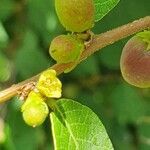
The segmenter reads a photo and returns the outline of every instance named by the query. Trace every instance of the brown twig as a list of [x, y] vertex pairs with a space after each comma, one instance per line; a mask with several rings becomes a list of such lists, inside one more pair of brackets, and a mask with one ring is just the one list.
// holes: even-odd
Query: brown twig
[[[106, 46], [112, 44], [117, 41], [129, 36], [145, 29], [150, 28], [150, 16], [148, 16], [143, 18], [142, 18], [133, 22], [122, 26], [112, 30], [106, 32], [99, 35], [95, 35], [93, 38], [93, 39], [88, 47], [82, 54], [80, 60], [80, 62], [84, 60], [89, 56]], [[22, 82], [12, 86], [0, 92], [0, 103], [1, 103], [8, 100], [12, 97], [16, 95], [17, 95], [18, 91], [24, 87], [27, 84], [34, 81], [35, 83], [39, 76], [39, 74], [35, 76]], [[62, 73], [63, 73], [64, 70], [68, 68], [73, 64], [71, 63], [67, 63], [69, 64], [58, 64], [54, 65], [51, 67], [49, 68], [55, 69], [58, 75]]]

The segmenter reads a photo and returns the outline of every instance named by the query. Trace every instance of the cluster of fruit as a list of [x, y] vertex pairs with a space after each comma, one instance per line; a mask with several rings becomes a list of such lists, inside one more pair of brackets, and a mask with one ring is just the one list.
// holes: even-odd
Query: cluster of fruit
[[61, 23], [66, 29], [68, 31], [72, 32], [72, 34], [65, 35], [61, 35], [55, 38], [51, 43], [50, 47], [49, 52], [52, 58], [58, 63], [68, 63], [72, 62], [75, 64], [69, 69], [64, 72], [68, 72], [72, 70], [76, 65], [79, 60], [80, 57], [85, 48], [84, 44], [85, 40], [84, 38], [80, 38], [77, 35], [85, 32], [92, 28], [94, 25], [95, 9], [93, 0], [78, 0], [74, 1], [70, 0], [55, 0], [55, 4], [56, 12]]
[[[81, 54], [85, 48], [84, 43], [85, 42], [81, 37], [81, 39], [77, 37], [75, 33], [80, 33], [78, 34], [85, 32], [90, 29], [94, 26], [95, 11], [94, 2], [93, 0], [78, 0], [74, 1], [70, 0], [55, 0], [55, 5], [57, 14], [59, 19], [61, 23], [66, 29], [68, 31], [70, 31], [74, 33], [74, 34], [65, 35], [61, 35], [55, 38], [51, 43], [51, 45], [49, 51], [52, 58], [58, 63], [65, 63], [74, 62], [74, 66], [68, 70], [64, 72], [68, 72], [74, 68], [78, 62], [81, 55]], [[121, 66], [121, 70], [123, 77], [128, 83], [137, 87], [144, 88], [149, 88], [150, 86], [150, 31], [145, 31], [140, 33], [139, 33], [128, 41], [123, 50], [121, 57], [120, 66]]]
[[[67, 31], [74, 32], [71, 34], [65, 35], [61, 35], [55, 38], [51, 43], [49, 52], [52, 58], [58, 63], [68, 63], [72, 62], [75, 64], [68, 70], [64, 70], [67, 72], [73, 69], [77, 64], [82, 53], [85, 48], [84, 44], [85, 40], [84, 38], [79, 38], [79, 35], [87, 31], [94, 26], [94, 17], [95, 13], [94, 4], [93, 0], [78, 0], [74, 1], [70, 0], [55, 0], [55, 5], [57, 14], [60, 21]], [[150, 31], [145, 31], [140, 33], [139, 33], [128, 41], [123, 50], [120, 63], [121, 65], [121, 71], [124, 78], [127, 82], [135, 86], [143, 88], [150, 88]], [[36, 85], [35, 89], [30, 92], [25, 102], [22, 107], [23, 117], [26, 123], [31, 126], [35, 127], [43, 123], [49, 111], [46, 103], [47, 99], [56, 98], [61, 98], [61, 90], [62, 84], [56, 76], [56, 72], [53, 70], [48, 70], [43, 72], [40, 77]]]
[[44, 71], [40, 76], [40, 77], [35, 87], [29, 94], [21, 109], [23, 116], [24, 121], [29, 125], [35, 127], [42, 124], [45, 120], [49, 112], [47, 101], [52, 99], [55, 98], [60, 98], [62, 90], [61, 91], [62, 85], [60, 81], [56, 76], [56, 71], [51, 69]]
[[[66, 70], [66, 72], [68, 72], [73, 69], [76, 65], [80, 57], [80, 56], [84, 49], [84, 38], [80, 38], [79, 34], [88, 30], [93, 27], [94, 23], [94, 5], [93, 0], [81, 0], [83, 1], [78, 0], [74, 1], [70, 0], [55, 0], [55, 3], [56, 11], [60, 21], [67, 31], [70, 31], [74, 33], [66, 35], [61, 35], [57, 37], [51, 42], [50, 49], [49, 51], [52, 58], [58, 63], [65, 63], [74, 62], [74, 64], [71, 68]], [[30, 92], [26, 100], [22, 106], [23, 120], [29, 125], [34, 127], [42, 124], [46, 118], [49, 112], [48, 105], [47, 106], [48, 100], [48, 99], [55, 98], [60, 98], [61, 96], [61, 87], [62, 87], [61, 83], [57, 77], [56, 76], [56, 72], [53, 70], [48, 70], [44, 72], [43, 72], [40, 77], [35, 87], [35, 89]]]

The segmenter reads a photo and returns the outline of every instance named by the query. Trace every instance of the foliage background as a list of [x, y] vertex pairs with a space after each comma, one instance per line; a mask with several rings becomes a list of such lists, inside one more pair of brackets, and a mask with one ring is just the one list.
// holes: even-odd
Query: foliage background
[[[139, 89], [131, 86], [124, 82], [121, 76], [119, 65], [119, 62], [122, 49], [128, 39], [125, 39], [108, 47], [103, 49], [80, 64], [75, 70], [68, 74], [60, 75], [63, 83], [63, 97], [70, 98], [77, 100], [93, 109], [95, 113], [98, 114], [106, 128], [116, 150], [150, 150], [150, 111], [149, 107], [150, 103], [150, 89]], [[54, 0], [0, 0], [0, 90], [13, 84], [28, 78], [38, 73], [54, 63], [54, 61], [49, 57], [48, 50], [50, 42], [57, 35], [67, 33], [61, 25], [60, 25], [54, 10]], [[9, 150], [53, 150], [53, 143], [50, 128], [49, 118], [44, 124], [44, 125], [34, 129], [28, 126], [23, 122], [20, 110], [21, 102], [16, 99], [18, 98], [13, 98], [13, 100], [4, 104], [0, 105], [0, 149]], [[103, 19], [95, 25], [95, 26], [92, 30], [97, 34], [124, 24], [144, 16], [149, 15], [150, 9], [150, 4], [149, 0], [121, 0], [118, 6]]]

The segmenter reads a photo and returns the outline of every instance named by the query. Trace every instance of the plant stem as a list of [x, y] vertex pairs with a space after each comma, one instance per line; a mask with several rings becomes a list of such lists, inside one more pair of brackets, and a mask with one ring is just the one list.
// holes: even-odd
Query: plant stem
[[[146, 29], [150, 28], [150, 16], [148, 16], [143, 18], [142, 18], [133, 22], [122, 26], [112, 30], [106, 32], [98, 35], [95, 35], [87, 48], [82, 54], [79, 63], [84, 60], [89, 56], [106, 46], [112, 44], [117, 41], [129, 36], [145, 29]], [[27, 84], [31, 82], [36, 82], [40, 74], [38, 74], [38, 75], [12, 86], [0, 92], [0, 103], [1, 103], [8, 100], [12, 97], [17, 95], [20, 90]], [[72, 66], [73, 63], [70, 63], [66, 64], [58, 64], [54, 65], [51, 67], [49, 68], [55, 69], [58, 75], [62, 73], [63, 73], [63, 71], [71, 66]]]

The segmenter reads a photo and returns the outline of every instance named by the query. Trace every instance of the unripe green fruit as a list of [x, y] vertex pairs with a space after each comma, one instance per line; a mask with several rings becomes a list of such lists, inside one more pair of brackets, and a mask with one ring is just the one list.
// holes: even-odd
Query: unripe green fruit
[[23, 118], [26, 123], [30, 126], [35, 127], [41, 125], [45, 120], [47, 116], [49, 111], [48, 108], [47, 104], [43, 101], [43, 99], [39, 93], [36, 93], [32, 91], [29, 95], [27, 99], [23, 105], [22, 108]]
[[81, 54], [84, 49], [84, 45], [83, 41], [82, 41], [78, 39], [73, 35], [61, 35], [57, 37], [51, 42], [51, 43], [50, 47], [49, 52], [52, 58], [58, 63], [67, 63], [77, 61], [80, 57]]
[[61, 23], [66, 29], [67, 31], [78, 32], [82, 32], [87, 30], [93, 27], [94, 23], [95, 12], [94, 5], [94, 1], [92, 0], [55, 0], [55, 5], [57, 14], [59, 19]]
[[137, 87], [144, 88], [149, 88], [150, 86], [150, 31], [145, 31], [138, 34], [129, 40], [123, 49], [123, 51], [121, 57], [120, 66], [121, 64], [121, 71], [124, 78], [128, 83]]
[[23, 118], [26, 123], [31, 126], [34, 127], [41, 125], [45, 120], [48, 114], [48, 108], [45, 102], [42, 102], [38, 104], [31, 103], [28, 107], [23, 113]]

